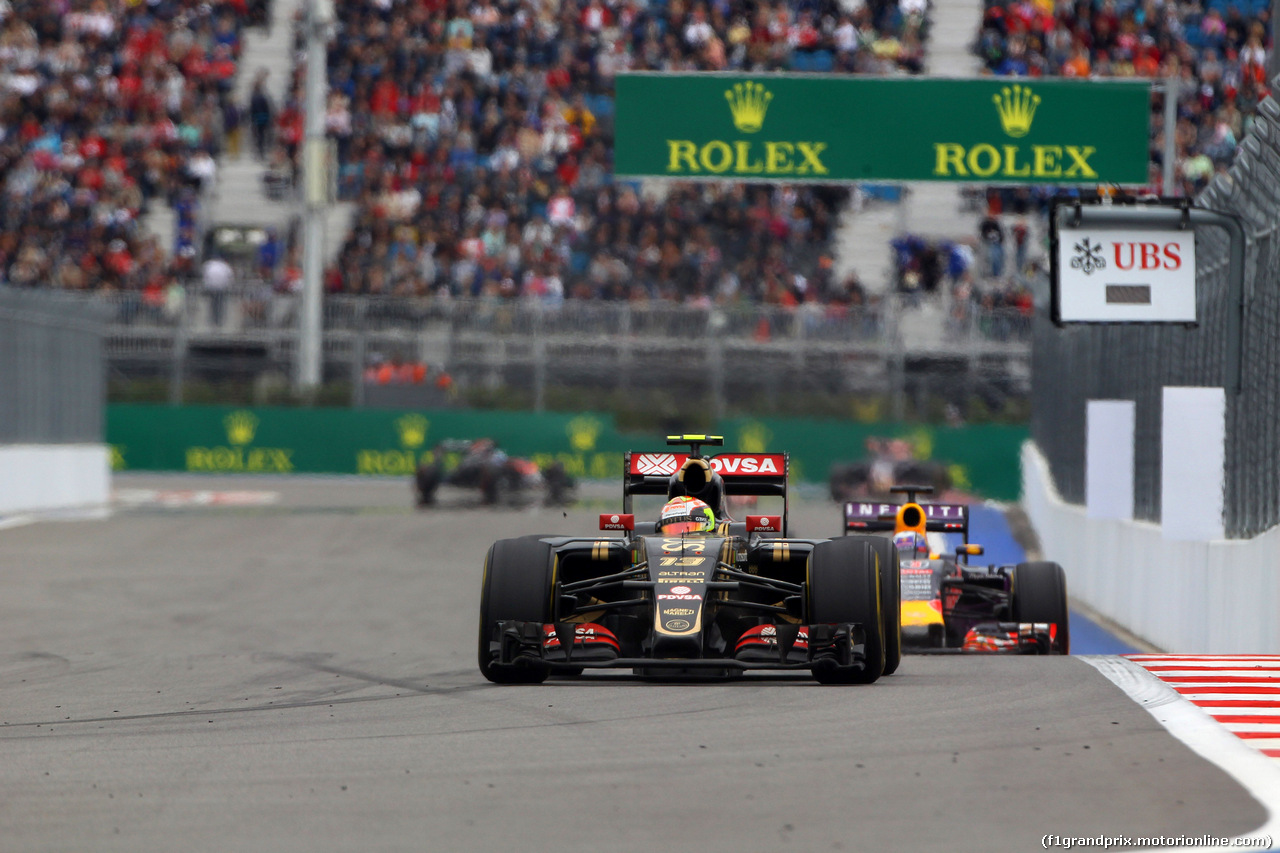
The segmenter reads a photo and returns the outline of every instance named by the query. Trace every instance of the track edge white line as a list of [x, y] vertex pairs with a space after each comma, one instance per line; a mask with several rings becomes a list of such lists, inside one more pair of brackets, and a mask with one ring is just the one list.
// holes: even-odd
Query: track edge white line
[[[1256, 750], [1144, 668], [1122, 657], [1110, 655], [1092, 656], [1075, 656], [1097, 670], [1153, 716], [1167, 731], [1201, 757], [1223, 770], [1265, 809], [1268, 816], [1263, 825], [1238, 837], [1267, 835], [1272, 838], [1272, 851], [1280, 837], [1280, 762]], [[1202, 853], [1206, 850], [1235, 851], [1260, 848], [1184, 848], [1172, 849]]]

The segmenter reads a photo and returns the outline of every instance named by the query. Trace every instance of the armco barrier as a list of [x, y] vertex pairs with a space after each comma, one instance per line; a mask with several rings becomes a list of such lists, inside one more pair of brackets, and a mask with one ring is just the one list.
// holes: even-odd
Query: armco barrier
[[[662, 450], [660, 434], [625, 434], [618, 431], [611, 415], [445, 410], [402, 412], [359, 409], [306, 409], [118, 404], [107, 407], [107, 434], [116, 470], [155, 470], [212, 473], [334, 473], [406, 476], [440, 440], [491, 437], [509, 453], [545, 461], [559, 460], [573, 476], [592, 479], [620, 479], [624, 450]], [[781, 419], [736, 419], [721, 421], [716, 431], [725, 435], [725, 449], [749, 452], [789, 450], [795, 481], [825, 482], [832, 463], [860, 460], [867, 437], [904, 437], [911, 442], [919, 457], [946, 461], [958, 486], [992, 498], [1014, 500], [1018, 492], [1018, 447], [1028, 434], [1026, 428], [988, 425], [942, 428]]]
[[1280, 650], [1280, 582], [1280, 528], [1248, 540], [1220, 540], [1204, 544], [1164, 540], [1159, 525], [1149, 522], [1090, 519], [1084, 507], [1064, 502], [1056, 491], [1046, 460], [1030, 440], [1022, 446], [1023, 505], [1039, 537], [1044, 557], [1061, 563], [1067, 573], [1069, 593], [1138, 636], [1163, 649], [1181, 653], [1274, 653]]
[[108, 503], [110, 487], [109, 448], [101, 444], [66, 444], [62, 445], [0, 445], [0, 514], [100, 505]]

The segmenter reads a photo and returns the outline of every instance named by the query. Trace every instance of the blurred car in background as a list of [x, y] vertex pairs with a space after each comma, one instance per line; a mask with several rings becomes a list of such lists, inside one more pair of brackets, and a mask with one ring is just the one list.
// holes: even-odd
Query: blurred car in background
[[905, 482], [926, 484], [935, 492], [940, 494], [950, 490], [952, 483], [946, 465], [940, 462], [915, 458], [911, 443], [904, 438], [884, 439], [869, 437], [866, 441], [866, 456], [858, 462], [837, 463], [831, 467], [829, 482], [832, 499], [838, 502], [873, 498], [886, 500], [895, 484]]
[[437, 445], [424, 459], [415, 472], [413, 483], [418, 507], [426, 507], [435, 504], [439, 486], [445, 485], [468, 490], [478, 490], [483, 505], [512, 505], [540, 499], [548, 505], [563, 505], [572, 501], [576, 483], [559, 462], [541, 466], [532, 460], [508, 455], [489, 437], [472, 440], [446, 440]]

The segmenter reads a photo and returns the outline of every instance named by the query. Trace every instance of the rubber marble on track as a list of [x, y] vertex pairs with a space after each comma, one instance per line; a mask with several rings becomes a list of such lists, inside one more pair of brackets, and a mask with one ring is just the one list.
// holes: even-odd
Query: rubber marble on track
[[[474, 658], [480, 567], [486, 547], [497, 536], [544, 532], [592, 533], [597, 512], [617, 508], [612, 492], [562, 516], [561, 510], [409, 509], [407, 485], [330, 480], [129, 479], [130, 487], [271, 489], [283, 493], [279, 505], [262, 509], [131, 510], [104, 521], [42, 523], [0, 532], [0, 845], [5, 850], [569, 850], [902, 850], [941, 846], [956, 850], [1031, 851], [1045, 834], [1240, 834], [1264, 822], [1263, 809], [1232, 781], [1166, 734], [1151, 716], [1080, 660], [1020, 658], [907, 658], [898, 674], [870, 687], [823, 687], [799, 678], [750, 678], [731, 684], [659, 684], [605, 676], [532, 687], [497, 687], [481, 680]], [[817, 501], [795, 511], [799, 533], [835, 533], [840, 512]]]

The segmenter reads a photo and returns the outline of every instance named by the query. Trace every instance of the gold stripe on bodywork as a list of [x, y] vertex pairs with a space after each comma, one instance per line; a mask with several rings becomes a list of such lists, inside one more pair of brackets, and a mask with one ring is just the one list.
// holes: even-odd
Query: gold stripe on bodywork
[[791, 547], [789, 543], [774, 543], [772, 557], [775, 562], [786, 562], [790, 560], [790, 555]]

